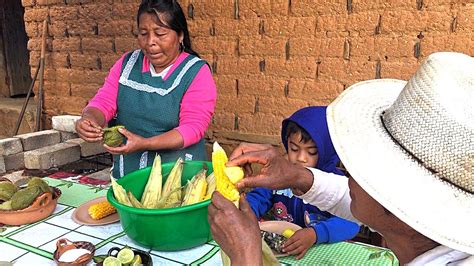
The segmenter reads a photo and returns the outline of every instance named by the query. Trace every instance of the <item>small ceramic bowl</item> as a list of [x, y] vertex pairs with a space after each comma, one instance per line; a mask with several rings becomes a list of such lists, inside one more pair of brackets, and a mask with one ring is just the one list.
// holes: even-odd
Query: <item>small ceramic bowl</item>
[[[152, 260], [152, 259], [149, 253], [144, 251], [128, 247], [133, 251], [135, 255], [139, 255], [141, 257], [142, 261], [142, 265], [146, 266], [150, 266], [153, 265]], [[108, 252], [108, 256], [112, 256], [116, 257], [118, 253], [122, 248], [116, 247], [112, 247]]]
[[62, 193], [58, 188], [52, 187], [53, 193], [44, 193], [37, 197], [30, 206], [26, 208], [21, 210], [11, 211], [0, 211], [0, 223], [8, 225], [13, 225], [15, 226], [32, 223], [43, 219], [49, 216], [56, 208], [58, 199]]
[[[67, 239], [63, 238], [58, 240], [56, 244], [56, 250], [53, 256], [56, 263], [60, 266], [81, 266], [85, 265], [91, 261], [94, 255], [95, 251], [95, 247], [92, 243], [85, 241], [80, 241], [72, 242]], [[62, 255], [67, 251], [71, 250], [73, 249], [85, 249], [91, 252], [90, 253], [79, 256], [75, 261], [71, 262], [63, 262], [59, 261]]]

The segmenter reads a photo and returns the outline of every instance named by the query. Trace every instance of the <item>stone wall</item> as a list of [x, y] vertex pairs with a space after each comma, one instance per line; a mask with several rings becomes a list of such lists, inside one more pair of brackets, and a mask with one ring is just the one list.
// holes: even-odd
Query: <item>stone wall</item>
[[[383, 0], [358, 1], [354, 0], [300, 0], [185, 0], [180, 2], [187, 16], [194, 47], [212, 67], [218, 87], [218, 103], [208, 137], [230, 144], [240, 141], [248, 141], [278, 143], [281, 120], [299, 108], [310, 105], [326, 105], [348, 86], [362, 80], [378, 78], [409, 79], [423, 58], [434, 51], [457, 51], [474, 55], [474, 4], [467, 0]], [[41, 27], [44, 19], [49, 18], [47, 67], [45, 74], [45, 112], [48, 117], [59, 114], [78, 114], [101, 85], [110, 67], [125, 52], [137, 47], [135, 39], [137, 31], [135, 15], [140, 0], [24, 0], [26, 29], [30, 40], [28, 45], [33, 73], [39, 57]]]

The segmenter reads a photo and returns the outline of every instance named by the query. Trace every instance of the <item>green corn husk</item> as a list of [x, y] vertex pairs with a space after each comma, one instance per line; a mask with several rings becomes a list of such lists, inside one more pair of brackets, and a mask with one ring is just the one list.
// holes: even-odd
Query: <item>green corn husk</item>
[[104, 144], [105, 144], [111, 147], [116, 147], [120, 146], [123, 142], [123, 135], [117, 130], [120, 128], [125, 128], [124, 126], [120, 125], [112, 127], [103, 129], [103, 136]]
[[145, 209], [146, 208], [152, 209], [157, 208], [158, 203], [161, 198], [162, 186], [162, 174], [161, 157], [157, 154], [155, 157], [151, 171], [143, 194], [141, 199], [141, 203]]
[[178, 158], [169, 175], [163, 187], [162, 195], [168, 195], [164, 207], [167, 208], [179, 206], [181, 203], [182, 196], [181, 195], [181, 177], [184, 165], [183, 166], [183, 162], [184, 162], [182, 158]]
[[118, 202], [127, 206], [133, 207], [129, 199], [125, 190], [121, 185], [116, 182], [114, 177], [112, 175], [111, 177], [111, 182], [113, 190], [114, 195], [116, 199]]
[[128, 196], [129, 200], [133, 207], [138, 208], [145, 208], [136, 198], [129, 190], [128, 192]]

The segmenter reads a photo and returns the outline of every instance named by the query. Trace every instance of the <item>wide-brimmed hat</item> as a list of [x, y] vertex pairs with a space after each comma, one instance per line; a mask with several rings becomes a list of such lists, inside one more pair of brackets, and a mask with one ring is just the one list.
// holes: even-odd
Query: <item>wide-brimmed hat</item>
[[394, 79], [380, 79], [361, 82], [349, 87], [328, 107], [327, 116], [329, 131], [338, 155], [351, 175], [364, 190], [393, 214], [420, 233], [441, 244], [474, 255], [474, 58], [460, 53], [443, 52], [429, 55], [408, 82]]

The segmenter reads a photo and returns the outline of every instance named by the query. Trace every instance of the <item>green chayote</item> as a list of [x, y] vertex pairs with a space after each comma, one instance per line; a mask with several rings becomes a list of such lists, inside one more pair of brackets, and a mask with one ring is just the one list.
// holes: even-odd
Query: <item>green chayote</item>
[[120, 125], [112, 127], [103, 129], [103, 136], [104, 144], [105, 144], [111, 147], [116, 147], [120, 146], [123, 142], [123, 135], [117, 130], [120, 128], [125, 128], [124, 126]]

